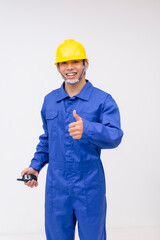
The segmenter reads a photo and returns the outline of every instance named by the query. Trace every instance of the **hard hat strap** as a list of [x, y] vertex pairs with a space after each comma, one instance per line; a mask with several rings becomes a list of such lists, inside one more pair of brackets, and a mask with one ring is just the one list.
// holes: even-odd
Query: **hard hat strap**
[[78, 80], [80, 81], [85, 73], [86, 60], [84, 58], [83, 60], [83, 68], [80, 78]]

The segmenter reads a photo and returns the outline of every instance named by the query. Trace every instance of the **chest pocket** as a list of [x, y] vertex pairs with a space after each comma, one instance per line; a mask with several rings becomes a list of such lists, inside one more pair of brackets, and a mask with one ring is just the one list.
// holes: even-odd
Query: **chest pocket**
[[58, 111], [53, 111], [49, 112], [46, 112], [46, 116], [47, 126], [50, 139], [51, 138], [55, 138], [57, 136], [58, 120]]
[[83, 118], [91, 122], [99, 122], [99, 114], [95, 112], [77, 112], [78, 115]]

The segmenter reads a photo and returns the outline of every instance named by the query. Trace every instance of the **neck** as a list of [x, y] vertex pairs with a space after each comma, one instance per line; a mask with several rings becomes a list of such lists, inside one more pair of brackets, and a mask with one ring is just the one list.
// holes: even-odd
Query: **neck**
[[71, 97], [79, 93], [85, 85], [86, 83], [85, 76], [83, 76], [83, 77], [79, 82], [74, 85], [71, 85], [65, 82], [65, 90], [69, 95]]

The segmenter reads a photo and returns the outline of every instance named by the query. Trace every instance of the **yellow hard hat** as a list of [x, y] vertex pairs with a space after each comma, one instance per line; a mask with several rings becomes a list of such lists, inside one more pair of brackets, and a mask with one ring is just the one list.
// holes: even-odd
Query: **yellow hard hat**
[[60, 62], [68, 61], [73, 60], [84, 59], [88, 60], [85, 50], [82, 44], [78, 42], [73, 39], [68, 39], [63, 42], [63, 43], [58, 46], [56, 53], [56, 57], [55, 64], [59, 63]]

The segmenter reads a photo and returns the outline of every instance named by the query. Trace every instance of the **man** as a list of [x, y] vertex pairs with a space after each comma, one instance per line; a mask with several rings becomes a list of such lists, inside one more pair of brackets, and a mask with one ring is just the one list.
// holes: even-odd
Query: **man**
[[[89, 64], [84, 47], [78, 42], [72, 39], [67, 39], [57, 49], [55, 63], [59, 72], [64, 80], [60, 88], [54, 90], [45, 96], [41, 112], [44, 132], [39, 138], [40, 142], [37, 146], [36, 151], [29, 167], [21, 172], [22, 177], [26, 173], [38, 175], [43, 166], [48, 163], [45, 196], [45, 227], [47, 240], [73, 240], [76, 221], [78, 221], [78, 229], [80, 240], [106, 240], [106, 191], [104, 169], [100, 157], [101, 149], [109, 149], [117, 147], [120, 143], [123, 135], [120, 124], [120, 116], [118, 107], [111, 95], [93, 86], [89, 80], [85, 79], [85, 74]], [[38, 186], [38, 183], [33, 180], [24, 184], [30, 187]]]

